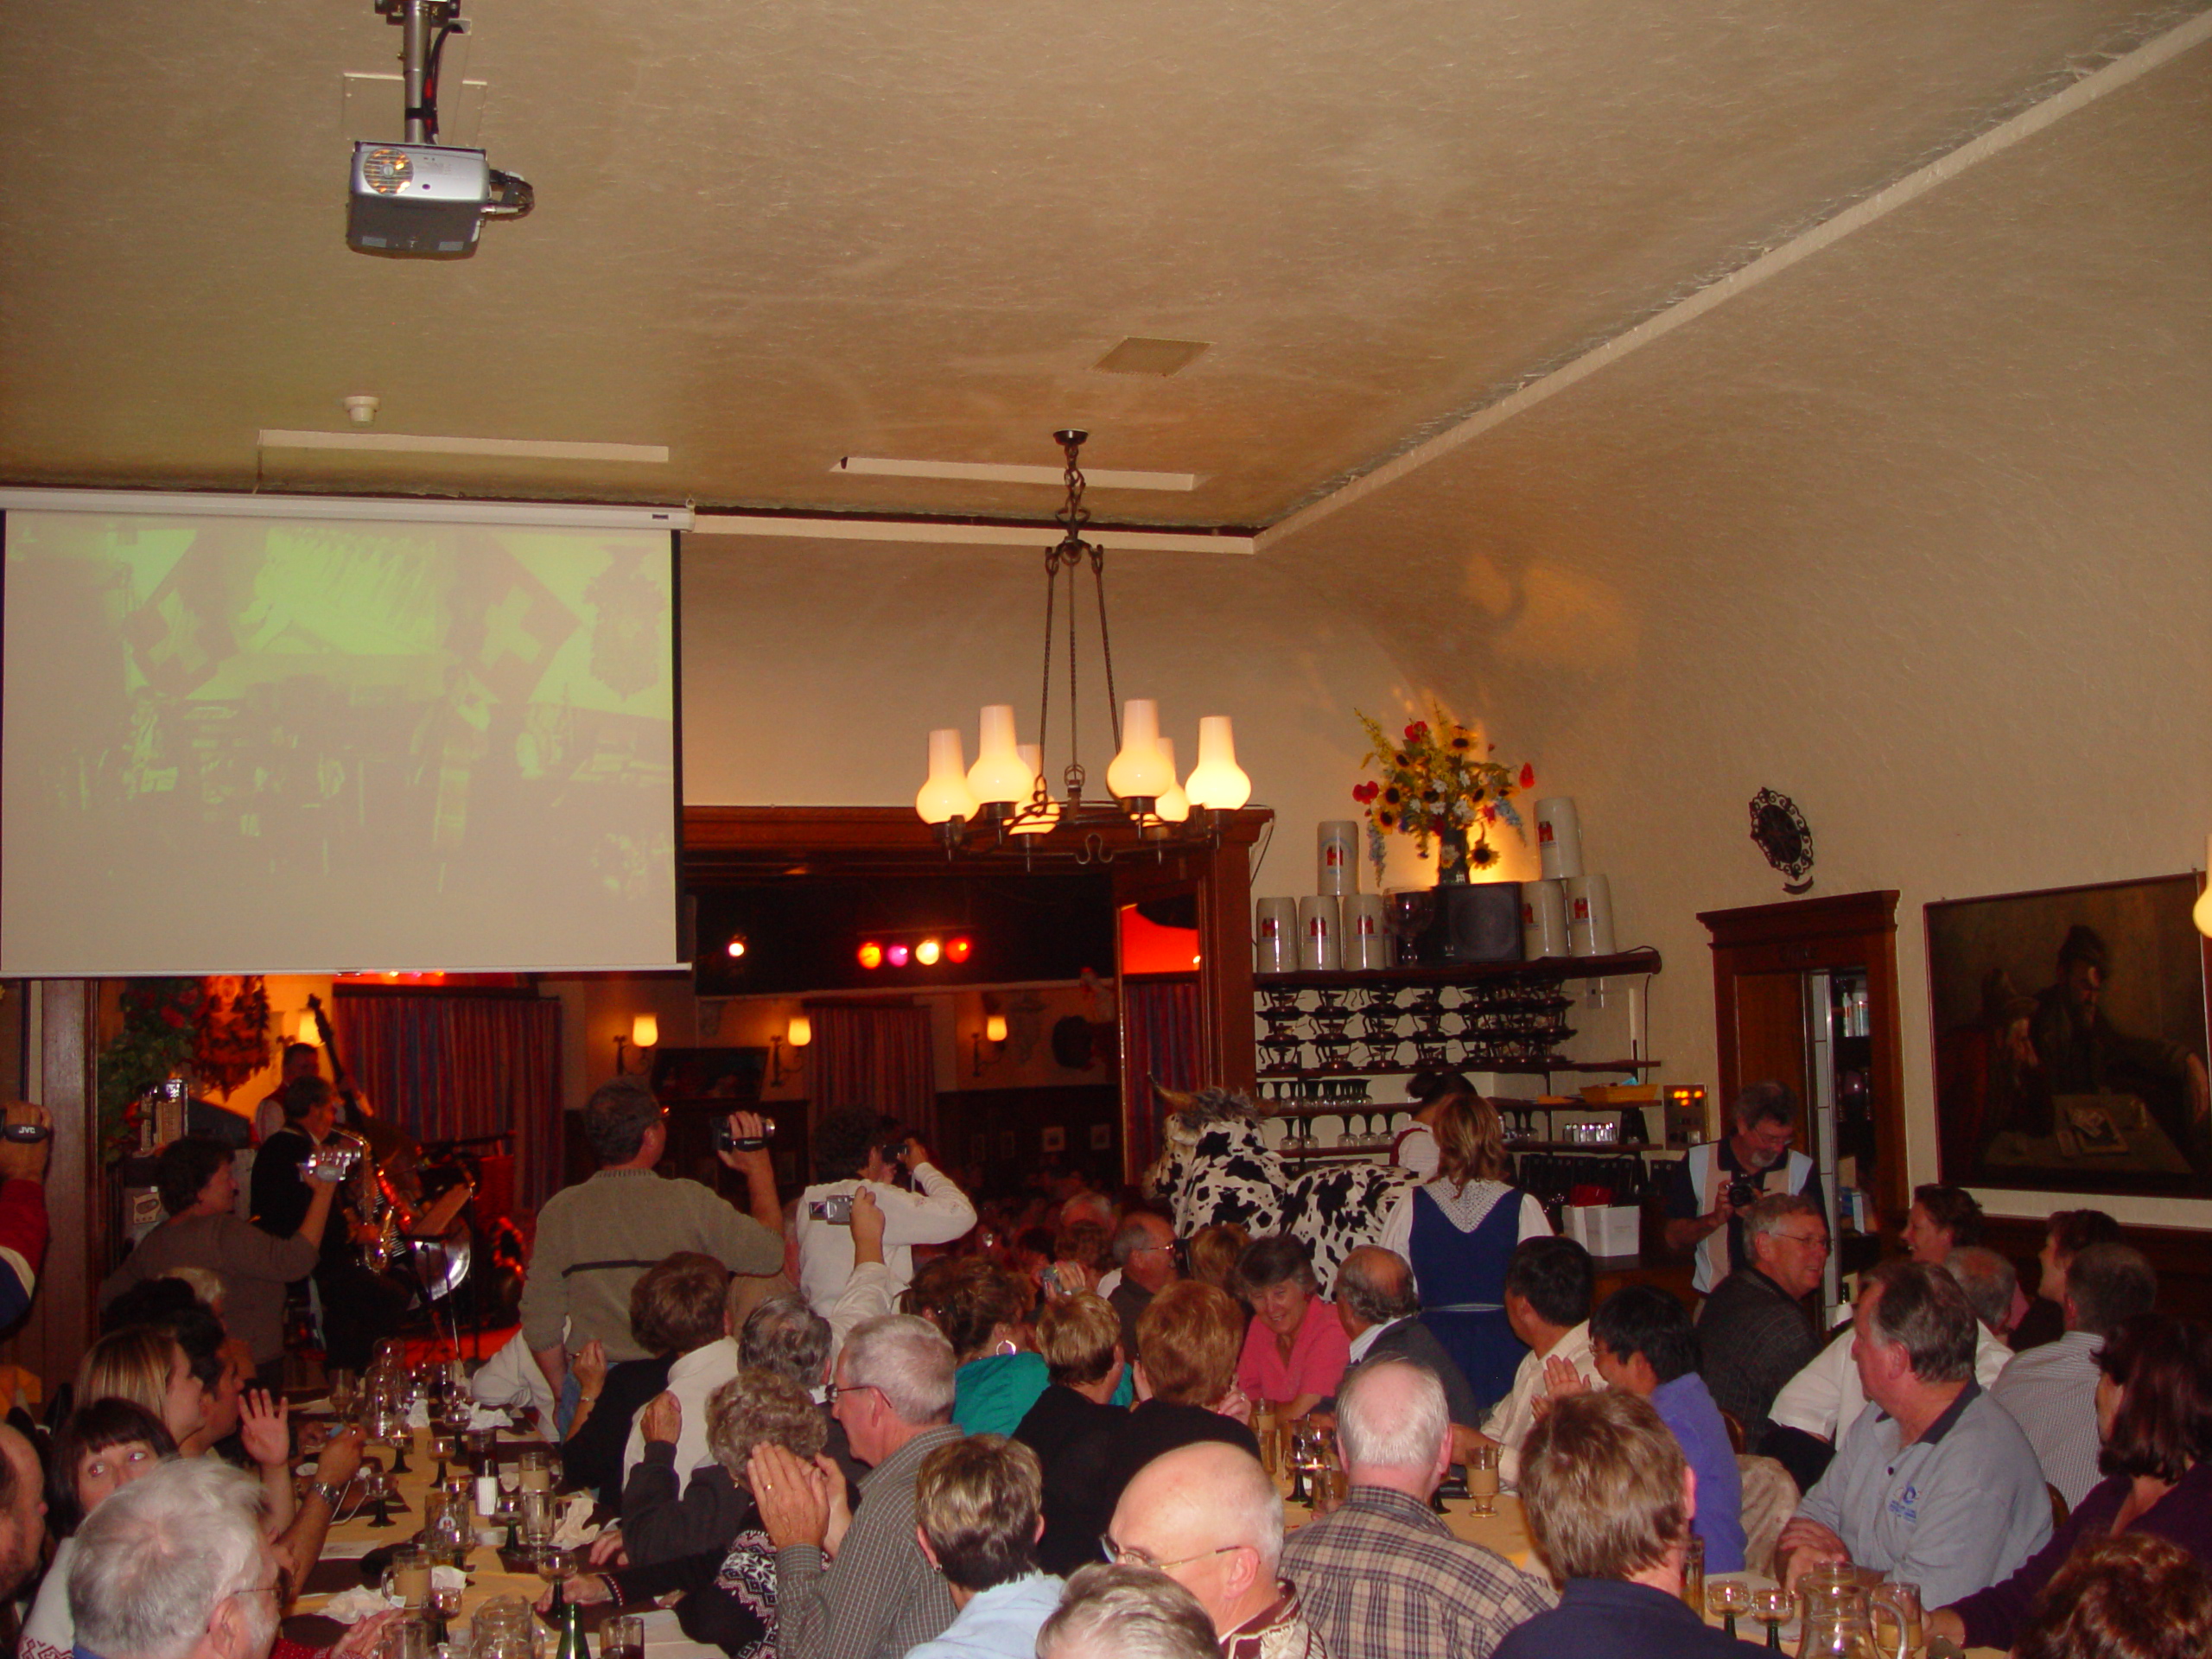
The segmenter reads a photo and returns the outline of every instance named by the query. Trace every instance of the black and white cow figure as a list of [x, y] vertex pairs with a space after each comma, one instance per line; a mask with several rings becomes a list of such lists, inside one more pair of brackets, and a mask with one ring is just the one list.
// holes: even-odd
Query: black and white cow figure
[[1165, 1107], [1164, 1150], [1147, 1174], [1151, 1195], [1169, 1206], [1178, 1236], [1186, 1239], [1208, 1224], [1235, 1224], [1254, 1236], [1285, 1232], [1305, 1244], [1324, 1295], [1329, 1293], [1337, 1265], [1354, 1249], [1374, 1241], [1394, 1203], [1418, 1179], [1408, 1169], [1365, 1162], [1300, 1168], [1281, 1159], [1262, 1139], [1260, 1116], [1248, 1097], [1215, 1088], [1187, 1094], [1160, 1090]]

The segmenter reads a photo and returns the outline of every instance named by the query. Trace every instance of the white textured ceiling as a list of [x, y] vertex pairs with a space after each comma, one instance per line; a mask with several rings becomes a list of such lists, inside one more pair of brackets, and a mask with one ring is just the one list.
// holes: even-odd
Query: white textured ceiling
[[[0, 480], [390, 490], [951, 513], [1048, 511], [1049, 490], [830, 474], [845, 453], [978, 461], [1048, 461], [1054, 426], [1089, 426], [1096, 465], [1203, 474], [1192, 495], [1098, 497], [1100, 515], [1160, 523], [1265, 524], [1939, 154], [2198, 9], [2092, 0], [1559, 0], [1550, 5], [1153, 0], [1028, 9], [971, 0], [476, 0], [464, 71], [486, 84], [480, 140], [539, 193], [533, 219], [488, 227], [472, 261], [401, 263], [345, 249], [341, 76], [389, 68], [397, 38], [364, 0], [101, 0], [97, 7], [11, 3], [0, 14]], [[382, 431], [670, 445], [665, 467], [255, 453], [257, 429], [341, 427], [343, 395], [379, 395]], [[1089, 365], [1130, 334], [1212, 342], [1176, 378], [1103, 376]]]

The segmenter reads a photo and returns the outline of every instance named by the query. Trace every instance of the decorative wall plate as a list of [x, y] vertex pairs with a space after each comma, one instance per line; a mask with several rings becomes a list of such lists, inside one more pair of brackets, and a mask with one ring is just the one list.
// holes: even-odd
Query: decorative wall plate
[[1808, 878], [1815, 859], [1810, 829], [1798, 807], [1787, 797], [1770, 789], [1762, 789], [1749, 803], [1751, 837], [1773, 867], [1785, 876], [1783, 892], [1796, 896], [1810, 890], [1814, 882]]

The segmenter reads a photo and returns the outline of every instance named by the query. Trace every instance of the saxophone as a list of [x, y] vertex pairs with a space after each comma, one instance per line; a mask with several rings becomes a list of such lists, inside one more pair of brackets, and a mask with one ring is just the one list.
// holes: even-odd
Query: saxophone
[[344, 1142], [359, 1154], [346, 1182], [347, 1206], [360, 1220], [376, 1228], [377, 1237], [361, 1246], [366, 1266], [381, 1274], [390, 1264], [396, 1247], [399, 1221], [397, 1208], [387, 1194], [380, 1169], [365, 1137], [343, 1125], [333, 1127], [327, 1140]]

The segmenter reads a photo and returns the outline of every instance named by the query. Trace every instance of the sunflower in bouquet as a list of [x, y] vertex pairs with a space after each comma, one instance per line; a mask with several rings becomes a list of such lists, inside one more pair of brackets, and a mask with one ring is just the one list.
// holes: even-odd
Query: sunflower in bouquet
[[1421, 855], [1428, 855], [1432, 836], [1440, 842], [1440, 880], [1464, 880], [1465, 868], [1484, 869], [1497, 863], [1499, 855], [1488, 838], [1492, 827], [1503, 822], [1525, 836], [1524, 824], [1511, 799], [1534, 785], [1534, 768], [1525, 761], [1517, 771], [1489, 758], [1490, 745], [1432, 704], [1432, 720], [1408, 723], [1400, 739], [1392, 740], [1376, 720], [1355, 711], [1370, 740], [1370, 751], [1362, 764], [1380, 774], [1353, 787], [1352, 796], [1363, 808], [1369, 852], [1380, 882], [1384, 861], [1385, 835], [1398, 833], [1412, 836]]

